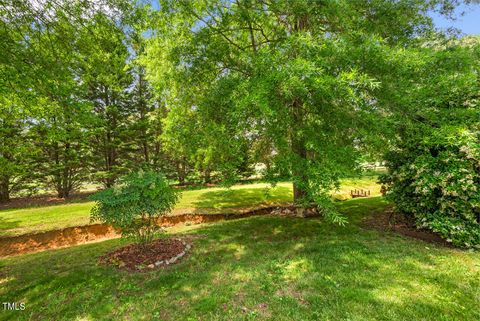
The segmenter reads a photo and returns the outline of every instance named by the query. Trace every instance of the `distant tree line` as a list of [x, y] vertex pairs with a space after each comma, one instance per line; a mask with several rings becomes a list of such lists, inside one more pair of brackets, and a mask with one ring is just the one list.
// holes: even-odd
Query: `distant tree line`
[[[163, 98], [155, 93], [145, 75], [145, 69], [138, 59], [144, 50], [146, 40], [143, 36], [150, 10], [128, 1], [43, 1], [14, 0], [0, 6], [0, 202], [5, 202], [19, 191], [34, 192], [40, 188], [55, 190], [59, 197], [67, 197], [84, 183], [98, 183], [108, 188], [122, 175], [139, 168], [149, 168], [164, 172], [171, 179], [181, 184], [211, 182], [215, 177], [216, 149], [201, 135], [204, 130], [194, 115], [186, 114], [181, 117], [167, 117], [170, 112]], [[246, 139], [240, 142], [243, 146], [243, 161], [237, 164], [235, 170], [246, 175], [251, 171], [248, 143]]]

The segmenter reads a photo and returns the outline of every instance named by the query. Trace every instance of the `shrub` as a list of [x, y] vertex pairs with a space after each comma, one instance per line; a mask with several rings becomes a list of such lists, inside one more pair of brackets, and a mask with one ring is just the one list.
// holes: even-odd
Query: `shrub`
[[480, 147], [479, 132], [459, 130], [453, 132], [449, 130], [437, 130], [435, 134], [426, 138], [409, 141], [387, 155], [388, 174], [384, 175], [380, 180], [387, 186], [387, 197], [395, 203], [397, 210], [414, 218], [418, 227], [426, 228], [438, 233], [448, 241], [459, 247], [473, 247], [480, 248], [480, 225], [478, 221], [480, 213]]
[[105, 223], [121, 229], [122, 236], [132, 237], [139, 243], [145, 244], [152, 240], [155, 234], [159, 229], [157, 222], [159, 217], [166, 214], [172, 210], [178, 199], [178, 195], [176, 191], [169, 186], [168, 182], [163, 175], [152, 171], [139, 171], [128, 175], [120, 179], [118, 183], [112, 188], [106, 189], [95, 194], [90, 198], [96, 202], [91, 212], [91, 219], [101, 221]]

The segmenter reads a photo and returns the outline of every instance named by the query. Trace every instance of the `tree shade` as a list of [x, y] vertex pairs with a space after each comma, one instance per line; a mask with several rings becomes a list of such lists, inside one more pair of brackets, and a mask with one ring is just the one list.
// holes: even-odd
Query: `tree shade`
[[171, 119], [187, 114], [196, 114], [202, 128], [202, 134], [209, 143], [220, 147], [214, 150], [228, 175], [236, 174], [230, 164], [241, 161], [241, 147], [245, 141], [251, 146], [259, 144], [264, 147], [264, 153], [255, 154], [269, 161], [264, 176], [273, 180], [277, 177], [286, 175], [293, 181], [295, 202], [305, 207], [313, 202], [321, 205], [334, 221], [342, 219], [328, 210], [329, 199], [327, 192], [337, 185], [339, 177], [357, 170], [362, 162], [388, 140], [393, 131], [388, 128], [391, 114], [409, 114], [409, 110], [404, 99], [413, 84], [406, 76], [411, 75], [410, 64], [418, 59], [416, 52], [438, 38], [428, 14], [429, 10], [450, 11], [453, 3], [441, 1], [238, 1], [166, 1], [161, 2], [152, 24], [152, 36], [148, 43], [145, 56], [142, 60], [146, 67], [148, 76], [157, 91], [161, 92]]

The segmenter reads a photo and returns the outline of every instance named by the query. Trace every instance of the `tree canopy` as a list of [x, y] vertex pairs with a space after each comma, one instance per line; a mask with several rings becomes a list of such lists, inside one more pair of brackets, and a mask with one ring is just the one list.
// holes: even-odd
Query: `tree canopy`
[[455, 3], [444, 1], [243, 1], [168, 1], [161, 1], [151, 27], [152, 36], [149, 40], [142, 62], [146, 65], [149, 79], [161, 94], [172, 118], [182, 114], [196, 114], [211, 140], [223, 147], [224, 159], [230, 163], [235, 156], [244, 156], [240, 151], [243, 139], [250, 145], [260, 140], [270, 147], [267, 157], [271, 161], [265, 174], [267, 178], [286, 172], [293, 182], [295, 201], [299, 204], [317, 203], [326, 207], [328, 203], [328, 192], [338, 184], [339, 177], [354, 172], [365, 159], [388, 139], [389, 116], [410, 113], [405, 97], [416, 85], [406, 76], [412, 74], [411, 64], [423, 57], [417, 54], [441, 37], [434, 30], [428, 13], [434, 9], [448, 14]]
[[338, 222], [344, 221], [331, 210], [329, 192], [338, 186], [339, 178], [360, 171], [364, 162], [382, 159], [383, 152], [399, 148], [409, 134], [416, 139], [450, 123], [464, 125], [477, 116], [478, 109], [459, 108], [466, 102], [476, 107], [478, 73], [475, 69], [475, 39], [440, 33], [434, 27], [430, 15], [433, 11], [450, 16], [460, 0], [384, 0], [334, 1], [162, 0], [155, 7], [148, 2], [123, 0], [85, 1], [46, 0], [14, 0], [0, 5], [0, 119], [2, 126], [0, 141], [0, 200], [7, 200], [12, 192], [54, 189], [60, 197], [67, 197], [84, 183], [94, 182], [110, 188], [120, 176], [140, 168], [165, 172], [168, 178], [180, 183], [217, 181], [228, 184], [252, 174], [253, 169], [271, 183], [287, 179], [293, 181], [295, 202], [301, 208], [313, 203], [322, 206], [325, 215]]

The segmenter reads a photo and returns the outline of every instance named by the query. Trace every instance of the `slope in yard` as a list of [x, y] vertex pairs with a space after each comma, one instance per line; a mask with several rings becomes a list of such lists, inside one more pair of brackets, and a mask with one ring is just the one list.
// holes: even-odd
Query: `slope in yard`
[[[270, 189], [268, 184], [260, 183], [259, 184], [237, 185], [229, 189], [221, 188], [208, 188], [182, 191], [182, 196], [173, 214], [190, 213], [198, 212], [208, 214], [231, 212], [236, 212], [241, 209], [263, 205], [284, 204], [292, 201], [292, 191], [290, 183], [281, 183]], [[4, 237], [41, 232], [69, 227], [86, 225], [90, 223], [90, 211], [94, 202], [84, 202], [80, 201], [61, 205], [2, 210], [0, 212], [0, 237]], [[370, 189], [373, 195], [379, 195], [380, 188], [376, 183], [376, 176], [346, 180], [339, 191], [334, 192], [334, 197], [346, 199], [351, 189], [357, 188]]]
[[172, 234], [192, 238], [193, 248], [191, 254], [176, 265], [146, 273], [128, 273], [97, 265], [98, 257], [126, 243], [119, 239], [0, 260], [0, 296], [4, 301], [25, 302], [26, 311], [0, 311], [0, 320], [200, 320], [476, 320], [480, 319], [479, 301], [480, 295], [480, 253], [472, 253], [438, 246], [386, 232], [362, 229], [360, 221], [364, 218], [381, 213], [387, 204], [379, 198], [351, 200], [339, 203], [339, 210], [349, 217], [349, 223], [344, 227], [329, 224], [319, 218], [305, 219], [286, 217], [255, 217], [206, 225], [184, 227]]

